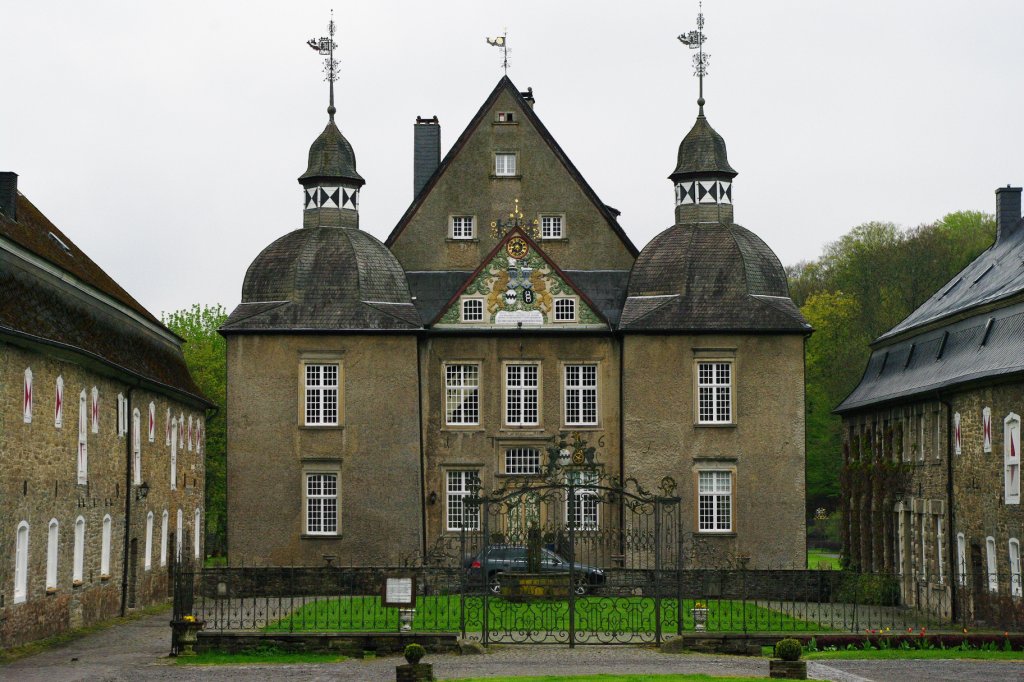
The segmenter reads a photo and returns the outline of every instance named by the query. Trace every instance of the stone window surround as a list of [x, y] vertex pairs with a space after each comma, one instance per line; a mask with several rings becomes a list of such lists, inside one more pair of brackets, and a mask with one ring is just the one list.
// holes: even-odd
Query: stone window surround
[[30, 527], [27, 521], [21, 520], [16, 529], [16, 544], [13, 601], [16, 604], [26, 602], [28, 593], [28, 580], [27, 576], [28, 568], [29, 533]]
[[[490, 177], [493, 179], [522, 179], [521, 168], [519, 161], [519, 153], [517, 150], [503, 149], [499, 149], [494, 152], [493, 156], [492, 173]], [[499, 172], [499, 158], [512, 156], [512, 172]], [[506, 159], [504, 171], [508, 170], [507, 160]]]
[[59, 556], [59, 523], [56, 518], [52, 518], [48, 523], [47, 548], [46, 575], [46, 588], [48, 594], [57, 589], [59, 572], [58, 568]]
[[[444, 506], [442, 513], [444, 533], [460, 533], [461, 526], [453, 527], [449, 513], [449, 508], [454, 495], [462, 499], [470, 493], [464, 484], [466, 476], [461, 476], [462, 487], [455, 491], [449, 491], [449, 474], [458, 473], [471, 473], [476, 475], [478, 486], [482, 484], [481, 472], [484, 464], [476, 463], [455, 463], [442, 467], [441, 474], [442, 498]], [[476, 525], [472, 527], [467, 527], [466, 530], [479, 530], [481, 526], [479, 516]], [[463, 502], [463, 510], [461, 518], [465, 520], [465, 507]]]
[[[333, 539], [339, 539], [343, 537], [342, 518], [342, 480], [341, 469], [343, 460], [338, 458], [303, 457], [302, 461], [300, 481], [301, 485], [302, 523], [300, 538], [316, 540]], [[336, 477], [335, 497], [336, 507], [335, 532], [308, 532], [308, 487], [307, 480], [310, 475], [332, 475]]]
[[[502, 387], [501, 400], [502, 430], [543, 430], [544, 414], [543, 385], [544, 377], [542, 359], [535, 359], [523, 358], [514, 360], [502, 360], [501, 365], [501, 383]], [[512, 366], [535, 366], [537, 370], [536, 403], [537, 423], [508, 423], [508, 368]]]
[[1018, 539], [1011, 537], [1008, 542], [1008, 554], [1010, 574], [1010, 586], [1011, 596], [1017, 598], [1024, 596], [1024, 585], [1022, 585], [1021, 555], [1020, 548], [1020, 543]]
[[168, 550], [169, 520], [169, 513], [167, 509], [164, 509], [162, 515], [161, 535], [160, 566], [167, 566]]
[[112, 517], [107, 513], [103, 518], [102, 523], [101, 546], [101, 559], [100, 580], [108, 580], [110, 577], [110, 563], [112, 532]]
[[84, 562], [86, 526], [84, 517], [80, 515], [75, 519], [74, 534], [73, 571], [73, 586], [78, 586], [82, 584], [84, 572]]
[[[695, 462], [693, 469], [693, 489], [694, 493], [693, 518], [693, 529], [701, 536], [723, 536], [732, 537], [736, 536], [737, 467], [735, 463], [735, 458], [717, 458]], [[700, 492], [699, 478], [702, 472], [727, 472], [730, 476], [730, 525], [728, 530], [700, 530], [700, 512], [699, 508]]]
[[[500, 462], [500, 473], [496, 476], [519, 477], [539, 476], [542, 472], [544, 465], [544, 449], [539, 442], [515, 442], [503, 441], [499, 444]], [[535, 451], [537, 455], [536, 460], [536, 470], [529, 466], [534, 464], [533, 458], [526, 455], [528, 451]], [[511, 454], [515, 452], [519, 453], [518, 457]], [[517, 469], [510, 472], [510, 468]]]
[[[737, 349], [733, 347], [712, 348], [698, 347], [693, 347], [692, 372], [692, 412], [693, 425], [698, 428], [731, 428], [737, 425], [739, 408], [736, 398], [737, 372]], [[701, 422], [699, 412], [699, 367], [700, 363], [730, 363], [730, 382], [729, 386], [730, 406], [730, 420], [721, 422]]]
[[[440, 431], [483, 431], [484, 406], [483, 395], [481, 391], [484, 381], [484, 362], [482, 358], [467, 358], [465, 359], [454, 359], [442, 361], [440, 369], [440, 379], [444, 397], [445, 413], [441, 421]], [[478, 369], [477, 401], [478, 417], [477, 422], [470, 424], [448, 423], [447, 416], [447, 367], [453, 365], [476, 365]]]
[[145, 572], [151, 570], [152, 566], [152, 544], [153, 534], [154, 516], [152, 511], [148, 511], [146, 519], [144, 567]]
[[996, 545], [994, 537], [988, 536], [985, 541], [986, 545], [986, 568], [988, 573], [987, 580], [987, 588], [990, 593], [998, 593], [998, 560], [996, 554]]
[[[344, 350], [300, 351], [298, 355], [297, 372], [297, 425], [299, 429], [320, 430], [332, 430], [343, 429], [345, 424], [345, 385]], [[306, 424], [306, 365], [334, 364], [338, 365], [337, 406], [337, 424]]]
[[[563, 430], [586, 431], [600, 430], [603, 428], [601, 416], [601, 387], [602, 363], [597, 360], [560, 360], [559, 365], [559, 374], [561, 378], [562, 403], [561, 418]], [[568, 394], [570, 388], [567, 384], [567, 372], [569, 366], [595, 366], [595, 384], [594, 388], [595, 402], [595, 414], [596, 418], [593, 423], [570, 423], [567, 418]], [[582, 391], [587, 387], [580, 386], [572, 389]], [[582, 405], [580, 409], [582, 415]]]

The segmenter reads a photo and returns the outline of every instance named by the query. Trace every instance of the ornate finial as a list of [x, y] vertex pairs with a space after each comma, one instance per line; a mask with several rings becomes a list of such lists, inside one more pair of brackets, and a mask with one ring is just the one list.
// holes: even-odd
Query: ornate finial
[[693, 30], [678, 36], [679, 41], [690, 48], [698, 50], [697, 54], [693, 55], [694, 73], [699, 79], [699, 115], [703, 117], [703, 106], [705, 102], [703, 95], [703, 78], [707, 74], [708, 60], [711, 55], [703, 51], [703, 45], [706, 38], [703, 32], [704, 24], [704, 16], [702, 12], [702, 0], [701, 0], [697, 17], [697, 30]]
[[539, 222], [536, 218], [532, 219], [525, 219], [523, 214], [519, 206], [519, 198], [514, 198], [514, 208], [509, 212], [507, 220], [496, 220], [491, 222], [491, 234], [492, 238], [499, 239], [511, 230], [518, 227], [528, 234], [532, 239], [539, 239]]
[[338, 80], [338, 61], [333, 58], [333, 50], [338, 45], [334, 42], [335, 24], [333, 20], [333, 8], [331, 14], [331, 19], [328, 25], [328, 36], [308, 40], [307, 44], [321, 55], [325, 57], [323, 70], [325, 74], [325, 80], [329, 82], [329, 102], [328, 113], [331, 121], [333, 122], [336, 111], [334, 104], [334, 82]]
[[506, 76], [509, 64], [508, 55], [510, 51], [507, 44], [507, 27], [501, 36], [492, 39], [488, 37], [486, 41], [489, 45], [498, 47], [502, 50], [503, 56], [503, 60], [502, 65]]

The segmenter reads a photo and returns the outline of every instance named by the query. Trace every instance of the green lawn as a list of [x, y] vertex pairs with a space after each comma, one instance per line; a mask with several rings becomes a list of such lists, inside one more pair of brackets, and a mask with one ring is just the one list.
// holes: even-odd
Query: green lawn
[[763, 682], [764, 677], [719, 677], [703, 675], [673, 675], [602, 675], [570, 676], [512, 677], [497, 677], [460, 679], [456, 682], [714, 682], [725, 680], [732, 682]]
[[813, 549], [809, 549], [807, 553], [807, 568], [817, 570], [840, 570], [839, 554], [825, 550]]
[[301, 652], [289, 652], [271, 648], [239, 653], [230, 653], [218, 651], [205, 652], [192, 656], [180, 656], [175, 659], [179, 665], [232, 665], [267, 664], [331, 663], [345, 661], [348, 657], [338, 654]]
[[[325, 598], [297, 605], [292, 614], [269, 624], [264, 631], [348, 632], [353, 631], [396, 631], [399, 626], [397, 609], [381, 607], [380, 597], [363, 596], [347, 598]], [[637, 597], [606, 598], [584, 597], [576, 601], [576, 630], [581, 631], [604, 632], [653, 632], [655, 623], [655, 604], [653, 598]], [[743, 631], [745, 622], [747, 631], [818, 631], [828, 629], [781, 612], [738, 601], [716, 600], [708, 603], [707, 629], [717, 631]], [[565, 631], [568, 627], [568, 603], [563, 601], [508, 602], [500, 598], [491, 598], [488, 603], [490, 628], [496, 630]], [[461, 597], [456, 595], [418, 597], [413, 631], [459, 632]], [[467, 630], [478, 632], [482, 626], [482, 598], [468, 597], [466, 609]], [[662, 600], [662, 631], [676, 632], [678, 615], [674, 600]], [[683, 628], [693, 631], [692, 600], [683, 600]]]

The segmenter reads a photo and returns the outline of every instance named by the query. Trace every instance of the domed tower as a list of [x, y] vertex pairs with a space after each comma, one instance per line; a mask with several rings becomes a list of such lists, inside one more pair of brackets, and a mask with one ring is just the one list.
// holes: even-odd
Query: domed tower
[[[704, 113], [703, 82], [707, 64], [703, 46], [703, 16], [699, 14], [698, 29], [679, 38], [700, 53], [694, 59], [701, 85], [697, 121], [679, 144], [676, 167], [670, 176], [675, 188], [675, 222], [643, 248], [632, 268], [619, 327], [623, 337], [624, 475], [655, 485], [659, 476], [675, 479], [683, 505], [682, 524], [700, 550], [689, 559], [698, 568], [740, 564], [753, 568], [798, 568], [804, 565], [804, 341], [811, 329], [789, 296], [785, 271], [776, 255], [756, 234], [733, 221], [733, 180], [738, 174], [728, 161], [725, 140], [710, 125]], [[783, 526], [792, 530], [780, 535], [771, 530]]]
[[[334, 123], [333, 84], [328, 125], [311, 146], [307, 171], [299, 178], [306, 196], [302, 226], [272, 242], [253, 260], [244, 278], [241, 301], [220, 330], [227, 341], [228, 527], [233, 556], [250, 563], [314, 565], [331, 556], [348, 565], [383, 565], [398, 558], [396, 551], [422, 547], [421, 520], [417, 336], [422, 327], [401, 265], [384, 244], [359, 228], [357, 195], [364, 181], [356, 170], [354, 150]], [[328, 79], [334, 84], [333, 20], [329, 37], [310, 42], [328, 58]]]

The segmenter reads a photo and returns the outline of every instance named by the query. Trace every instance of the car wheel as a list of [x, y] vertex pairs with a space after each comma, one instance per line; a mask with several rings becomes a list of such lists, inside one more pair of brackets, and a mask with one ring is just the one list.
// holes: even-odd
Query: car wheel
[[586, 595], [589, 589], [589, 583], [586, 576], [575, 576], [573, 583], [573, 590], [575, 595], [580, 596]]
[[491, 574], [488, 580], [488, 588], [492, 594], [499, 595], [501, 592], [501, 584], [496, 573]]

